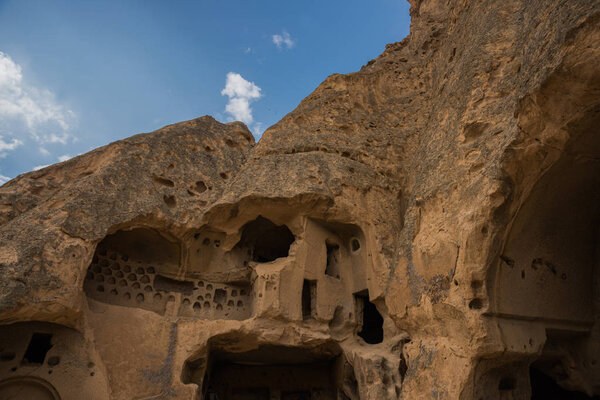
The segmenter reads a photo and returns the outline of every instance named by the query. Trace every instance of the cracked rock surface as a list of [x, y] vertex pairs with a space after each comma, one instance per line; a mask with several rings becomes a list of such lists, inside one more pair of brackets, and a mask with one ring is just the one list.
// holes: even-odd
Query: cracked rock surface
[[223, 124], [207, 116], [118, 141], [62, 163], [21, 175], [0, 188], [0, 398], [63, 399], [502, 399], [589, 398], [600, 393], [600, 244], [600, 3], [596, 0], [561, 1], [557, 0], [411, 0], [411, 33], [353, 74], [331, 76], [279, 122], [267, 130], [258, 144], [242, 122]]

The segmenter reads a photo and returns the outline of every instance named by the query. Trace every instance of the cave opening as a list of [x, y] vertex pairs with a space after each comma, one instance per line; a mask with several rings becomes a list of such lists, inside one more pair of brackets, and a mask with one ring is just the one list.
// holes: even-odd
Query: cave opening
[[273, 261], [279, 258], [284, 258], [288, 256], [291, 244], [295, 241], [295, 237], [286, 225], [278, 226], [271, 221], [259, 215], [256, 219], [247, 223], [243, 226], [241, 239], [237, 246], [238, 247], [250, 249], [252, 261], [263, 263]]
[[369, 301], [369, 295], [367, 290], [355, 294], [356, 314], [359, 327], [358, 336], [362, 338], [367, 344], [377, 344], [382, 342], [384, 334], [383, 327], [383, 318], [373, 303]]
[[335, 278], [340, 279], [340, 245], [327, 239], [326, 244], [326, 265], [325, 274], [331, 276]]
[[554, 379], [533, 366], [530, 369], [530, 380], [532, 396], [531, 400], [545, 400], [549, 399], [558, 400], [579, 400], [600, 399], [599, 395], [592, 397], [582, 392], [568, 390], [558, 385]]
[[[345, 361], [338, 344], [328, 343], [316, 348], [303, 348], [278, 345], [261, 345], [252, 350], [241, 352], [229, 351], [218, 346], [213, 347], [207, 362], [198, 361], [185, 363], [189, 370], [187, 375], [190, 381], [200, 384], [201, 399], [235, 400], [336, 400], [340, 398], [348, 398], [344, 388], [356, 380], [352, 369]], [[205, 372], [201, 375], [193, 369], [201, 369]]]
[[43, 364], [45, 359], [48, 352], [52, 347], [51, 341], [52, 337], [52, 334], [40, 333], [33, 333], [27, 348], [23, 357], [22, 364]]
[[595, 360], [600, 359], [597, 322], [600, 318], [599, 297], [600, 235], [600, 137], [597, 133], [600, 122], [600, 105], [588, 109], [567, 125], [569, 139], [557, 160], [542, 174], [520, 206], [509, 231], [494, 276], [491, 310], [501, 317], [535, 321], [545, 326], [546, 334], [543, 352], [535, 362], [530, 376], [534, 398], [546, 398], [546, 393], [563, 393], [560, 398], [586, 398], [576, 392], [565, 394], [556, 382], [563, 387], [591, 393], [599, 393], [598, 376]]
[[316, 317], [316, 302], [317, 282], [313, 280], [304, 280], [302, 290], [302, 315], [304, 320]]

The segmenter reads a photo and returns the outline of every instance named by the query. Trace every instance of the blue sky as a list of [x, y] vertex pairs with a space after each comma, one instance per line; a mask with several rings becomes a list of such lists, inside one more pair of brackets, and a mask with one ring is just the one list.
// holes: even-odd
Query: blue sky
[[155, 130], [165, 125], [209, 114], [224, 122], [237, 119], [245, 121], [258, 139], [263, 131], [293, 109], [330, 74], [354, 72], [384, 50], [385, 44], [402, 40], [409, 32], [409, 6], [406, 0], [337, 1], [178, 1], [124, 0], [120, 1], [0, 0], [0, 183], [21, 173], [60, 161], [133, 134]]

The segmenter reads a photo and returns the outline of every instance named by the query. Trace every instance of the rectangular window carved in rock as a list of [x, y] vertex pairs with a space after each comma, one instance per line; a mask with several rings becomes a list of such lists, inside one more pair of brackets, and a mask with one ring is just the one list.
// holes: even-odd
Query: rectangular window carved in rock
[[316, 317], [316, 286], [317, 282], [309, 280], [304, 280], [303, 284], [302, 293], [302, 309], [303, 319], [308, 319]]

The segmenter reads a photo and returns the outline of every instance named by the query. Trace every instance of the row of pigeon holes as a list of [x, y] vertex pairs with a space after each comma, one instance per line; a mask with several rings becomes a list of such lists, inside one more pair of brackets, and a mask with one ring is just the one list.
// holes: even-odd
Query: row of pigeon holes
[[214, 310], [218, 313], [213, 313], [215, 316], [220, 315], [223, 317], [229, 317], [235, 314], [243, 313], [245, 314], [249, 312], [248, 306], [250, 302], [249, 289], [243, 286], [234, 286], [219, 284], [206, 283], [202, 281], [198, 281], [197, 287], [195, 287], [192, 295], [184, 296], [181, 305], [183, 313], [187, 314], [187, 309], [191, 308], [194, 313], [199, 313]]
[[174, 301], [175, 297], [164, 292], [156, 292], [152, 284], [156, 270], [154, 266], [145, 266], [140, 262], [129, 262], [129, 258], [125, 255], [119, 255], [113, 252], [108, 255], [106, 249], [100, 249], [94, 258], [86, 276], [86, 292], [98, 300], [114, 304], [131, 306], [131, 302], [138, 306], [145, 302], [151, 302], [148, 308], [155, 311], [158, 307], [164, 309], [165, 301]]
[[[126, 256], [100, 249], [94, 257], [92, 264], [89, 268], [86, 277], [84, 286], [87, 294], [94, 299], [111, 304], [144, 308], [163, 314], [167, 303], [175, 300], [174, 293], [156, 290], [153, 285], [157, 270], [154, 266], [148, 266], [139, 261], [134, 263]], [[198, 317], [204, 317], [208, 312], [210, 318], [244, 318], [249, 316], [250, 310], [249, 305], [250, 299], [248, 287], [217, 285], [198, 280], [192, 295], [183, 296], [180, 308], [180, 314], [189, 315], [188, 308]]]

